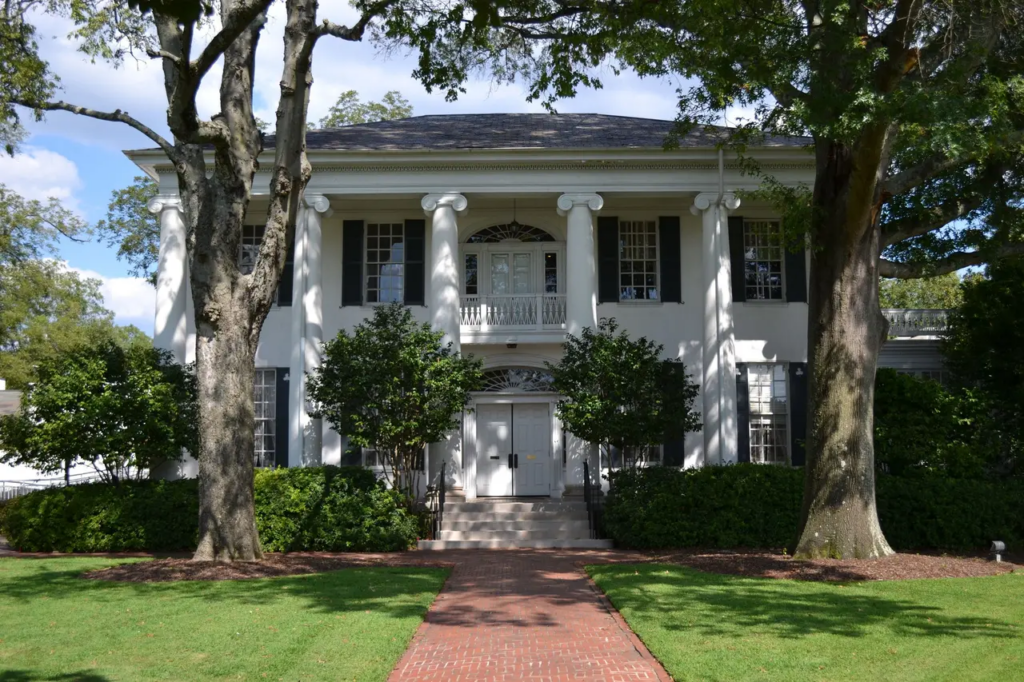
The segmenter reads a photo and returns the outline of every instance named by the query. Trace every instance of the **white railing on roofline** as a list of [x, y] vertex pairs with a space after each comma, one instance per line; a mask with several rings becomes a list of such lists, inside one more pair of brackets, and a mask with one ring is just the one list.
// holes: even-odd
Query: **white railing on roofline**
[[937, 336], [945, 334], [947, 328], [948, 310], [942, 309], [883, 309], [882, 313], [889, 322], [889, 337]]
[[463, 295], [460, 302], [461, 312], [460, 323], [463, 328], [478, 330], [501, 329], [534, 330], [557, 330], [564, 329], [566, 317], [566, 303], [564, 295], [548, 294], [529, 294], [527, 295]]

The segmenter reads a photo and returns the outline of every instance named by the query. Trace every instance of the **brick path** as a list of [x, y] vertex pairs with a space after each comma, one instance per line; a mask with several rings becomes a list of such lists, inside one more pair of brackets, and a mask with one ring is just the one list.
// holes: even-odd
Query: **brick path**
[[617, 553], [540, 550], [471, 550], [429, 553], [456, 566], [409, 647], [388, 680], [392, 682], [426, 681], [463, 682], [507, 682], [526, 680], [539, 682], [665, 680], [671, 679], [579, 567], [590, 559], [599, 564]]

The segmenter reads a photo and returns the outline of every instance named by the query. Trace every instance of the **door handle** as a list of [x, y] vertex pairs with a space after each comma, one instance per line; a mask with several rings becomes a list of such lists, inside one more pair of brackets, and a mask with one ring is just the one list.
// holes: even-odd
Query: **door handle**
[[509, 452], [508, 459], [508, 468], [511, 469], [513, 468], [513, 454]]
[[517, 453], [513, 455], [514, 459], [514, 468], [518, 468], [519, 464], [518, 454]]

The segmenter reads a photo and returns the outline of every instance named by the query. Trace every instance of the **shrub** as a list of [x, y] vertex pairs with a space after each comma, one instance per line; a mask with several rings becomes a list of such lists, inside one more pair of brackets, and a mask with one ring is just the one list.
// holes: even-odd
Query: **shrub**
[[255, 494], [256, 520], [262, 546], [265, 551], [398, 551], [407, 549], [416, 542], [418, 531], [418, 520], [405, 509], [403, 496], [397, 491], [386, 489], [370, 470], [359, 467], [329, 467], [262, 470], [257, 472]]
[[197, 480], [124, 482], [119, 484], [93, 483], [35, 491], [8, 503], [1, 530], [12, 547], [27, 551], [93, 552], [126, 551], [172, 551], [193, 549], [197, 543], [198, 491]]
[[[684, 470], [657, 468], [612, 473], [613, 490], [604, 509], [604, 529], [620, 548], [659, 549], [682, 547], [728, 548], [736, 547], [769, 548], [793, 546], [798, 528], [803, 486], [803, 470], [764, 465], [742, 464], [733, 466]], [[892, 547], [901, 550], [938, 550], [965, 551], [985, 549], [993, 539], [1003, 540], [1013, 547], [1024, 543], [1024, 483], [1014, 480], [993, 481], [943, 478], [935, 476], [912, 478], [878, 476], [876, 489], [881, 526]]]
[[[187, 551], [195, 549], [198, 537], [198, 482], [193, 479], [174, 481], [126, 481], [116, 484], [96, 483], [36, 491], [9, 502], [0, 518], [0, 533], [6, 536], [11, 546], [26, 551], [92, 552], [125, 551]], [[417, 539], [418, 519], [403, 508], [401, 495], [385, 489], [370, 471], [355, 467], [324, 467], [257, 471], [255, 485], [256, 517], [262, 545], [265, 551], [391, 551], [408, 549]]]

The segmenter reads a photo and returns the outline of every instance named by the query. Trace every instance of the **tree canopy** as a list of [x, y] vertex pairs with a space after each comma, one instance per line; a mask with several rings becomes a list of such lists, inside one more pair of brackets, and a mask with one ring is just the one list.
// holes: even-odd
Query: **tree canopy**
[[947, 309], [956, 307], [962, 301], [961, 280], [958, 273], [949, 273], [934, 277], [903, 280], [884, 278], [879, 283], [879, 301], [882, 308]]
[[399, 91], [390, 91], [385, 94], [380, 102], [360, 102], [358, 91], [350, 90], [340, 94], [336, 102], [330, 109], [327, 116], [319, 120], [318, 128], [329, 128], [346, 126], [372, 122], [391, 120], [410, 117], [413, 112], [413, 107], [402, 95]]
[[137, 176], [129, 186], [112, 192], [106, 218], [96, 224], [95, 231], [105, 243], [118, 248], [117, 258], [128, 262], [130, 274], [144, 278], [155, 285], [159, 249], [160, 229], [159, 218], [148, 209], [148, 204], [158, 193], [157, 183], [147, 176]]

